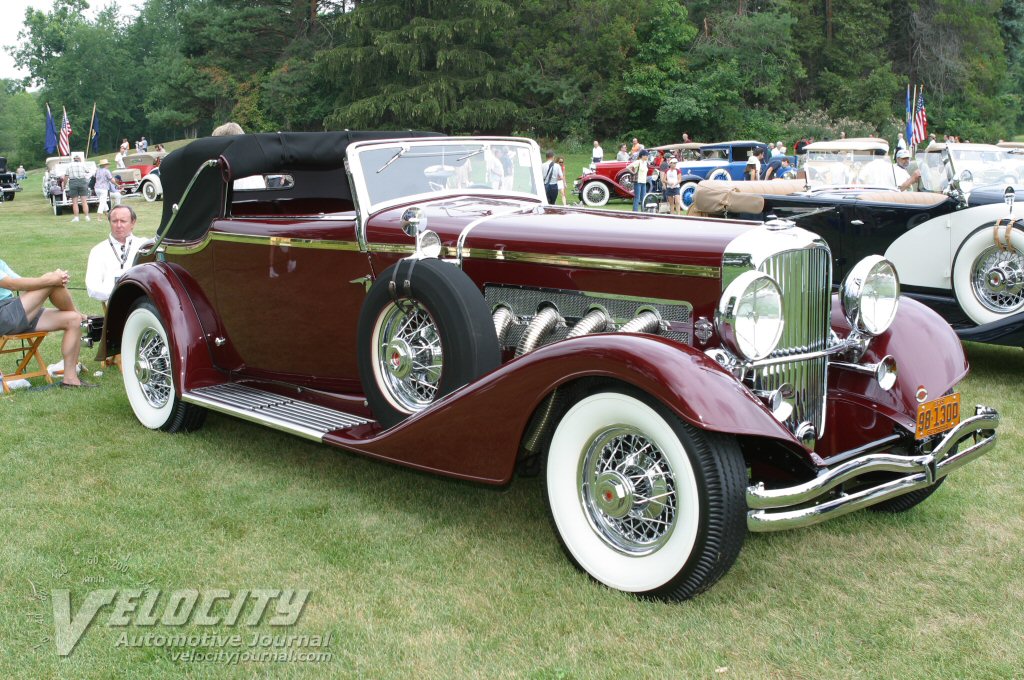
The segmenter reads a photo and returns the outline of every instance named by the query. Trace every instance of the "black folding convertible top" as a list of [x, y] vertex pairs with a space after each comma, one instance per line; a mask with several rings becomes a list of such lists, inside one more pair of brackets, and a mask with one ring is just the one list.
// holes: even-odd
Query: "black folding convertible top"
[[[173, 240], [194, 240], [205, 233], [213, 219], [221, 215], [223, 192], [228, 189], [219, 168], [206, 169], [199, 177], [184, 201], [182, 196], [196, 172], [205, 161], [223, 158], [233, 179], [255, 175], [296, 171], [329, 171], [344, 168], [345, 150], [350, 143], [367, 140], [411, 138], [440, 135], [432, 132], [400, 131], [330, 131], [326, 132], [282, 132], [213, 137], [199, 139], [165, 157], [161, 165], [161, 177], [164, 207], [159, 233], [163, 234], [171, 222], [174, 206], [178, 204], [178, 214], [165, 238]], [[337, 186], [338, 197], [350, 198], [346, 181], [343, 186]]]

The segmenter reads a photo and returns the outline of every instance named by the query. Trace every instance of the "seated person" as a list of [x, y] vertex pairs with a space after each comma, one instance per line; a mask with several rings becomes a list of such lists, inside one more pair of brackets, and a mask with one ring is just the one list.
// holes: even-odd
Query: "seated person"
[[[81, 342], [81, 323], [87, 318], [77, 310], [67, 289], [69, 277], [65, 271], [58, 269], [36, 278], [19, 277], [4, 261], [0, 259], [0, 334], [8, 335], [38, 331], [64, 331], [61, 348], [63, 357], [63, 366], [67, 367], [61, 387], [75, 388], [92, 385], [80, 381], [74, 368], [78, 365]], [[47, 298], [57, 309], [43, 308]], [[14, 297], [11, 291], [21, 291], [21, 297]]]
[[892, 187], [894, 182], [893, 173], [893, 165], [886, 159], [876, 158], [865, 163], [860, 170], [857, 176], [857, 183], [869, 186], [884, 187]]
[[89, 256], [85, 280], [89, 296], [106, 303], [117, 281], [132, 264], [136, 255], [144, 240], [134, 236], [133, 232], [137, 218], [135, 211], [128, 205], [119, 205], [111, 209], [108, 214], [110, 232], [105, 240], [93, 247]]

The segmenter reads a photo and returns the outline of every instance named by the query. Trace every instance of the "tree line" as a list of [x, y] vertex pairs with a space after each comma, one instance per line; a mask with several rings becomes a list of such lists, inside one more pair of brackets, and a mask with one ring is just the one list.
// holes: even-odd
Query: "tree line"
[[121, 20], [112, 6], [87, 19], [88, 0], [57, 0], [50, 11], [26, 9], [24, 30], [10, 52], [31, 75], [23, 82], [5, 81], [0, 89], [0, 152], [13, 162], [36, 166], [43, 157], [44, 105], [49, 101], [58, 119], [65, 106], [76, 134], [74, 148], [83, 148], [94, 102], [101, 120], [101, 151], [113, 150], [123, 137], [158, 141], [208, 134], [214, 126], [232, 119], [249, 131], [348, 129], [427, 129], [453, 133], [522, 134], [582, 150], [592, 139], [621, 140], [635, 135], [649, 145], [678, 141], [684, 131], [701, 142], [740, 137], [763, 140], [878, 135], [892, 139], [903, 126], [907, 83], [923, 86], [931, 129], [982, 142], [1010, 137], [1021, 128], [1024, 73], [1024, 0], [649, 0], [561, 0], [142, 0], [136, 16]]

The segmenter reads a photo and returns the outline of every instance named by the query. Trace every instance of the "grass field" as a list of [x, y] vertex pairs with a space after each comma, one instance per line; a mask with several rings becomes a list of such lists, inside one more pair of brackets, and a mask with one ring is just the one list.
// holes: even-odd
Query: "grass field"
[[[1020, 463], [1024, 351], [971, 345], [972, 374], [963, 384], [964, 404], [988, 403], [1003, 412], [1000, 444], [991, 454], [953, 474], [941, 490], [915, 510], [896, 516], [860, 512], [808, 530], [749, 537], [735, 568], [711, 591], [683, 605], [644, 602], [594, 584], [563, 557], [547, 520], [537, 479], [518, 480], [508, 489], [494, 490], [427, 476], [343, 453], [224, 416], [211, 414], [204, 429], [188, 436], [146, 431], [132, 416], [116, 370], [95, 379], [101, 386], [91, 391], [33, 390], [0, 397], [0, 678], [326, 677], [415, 678], [1003, 678], [1024, 677], [1024, 504]], [[110, 626], [110, 609], [102, 610], [69, 657], [57, 656], [51, 600], [55, 590], [69, 589], [74, 613], [92, 590], [145, 587], [168, 593], [179, 589], [310, 589], [309, 601], [294, 628], [259, 625]], [[24, 276], [63, 266], [80, 288], [89, 248], [105, 236], [104, 223], [55, 218], [42, 199], [39, 172], [32, 172], [17, 200], [0, 206], [0, 256]], [[189, 634], [291, 634], [330, 635], [329, 660], [225, 663], [175, 660], [173, 647], [118, 645], [122, 635]], [[154, 234], [161, 205], [135, 202], [141, 235]], [[73, 295], [84, 311], [97, 314], [100, 308], [77, 289]], [[59, 359], [57, 341], [45, 344], [47, 362]], [[583, 161], [569, 161], [570, 183]]]

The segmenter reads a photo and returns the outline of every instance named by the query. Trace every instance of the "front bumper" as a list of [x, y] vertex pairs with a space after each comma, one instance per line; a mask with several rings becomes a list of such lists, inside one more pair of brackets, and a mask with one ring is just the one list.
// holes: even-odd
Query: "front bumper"
[[[746, 497], [748, 508], [747, 526], [751, 532], [768, 532], [810, 526], [934, 484], [951, 472], [990, 450], [997, 440], [996, 430], [1001, 419], [996, 410], [980, 405], [975, 408], [975, 415], [964, 420], [944, 436], [930, 453], [912, 456], [887, 453], [866, 454], [824, 470], [813, 480], [786, 488], [766, 489], [762, 482], [747, 488]], [[894, 478], [876, 485], [857, 489], [854, 493], [832, 492], [836, 488], [861, 476], [879, 472], [900, 474]]]

